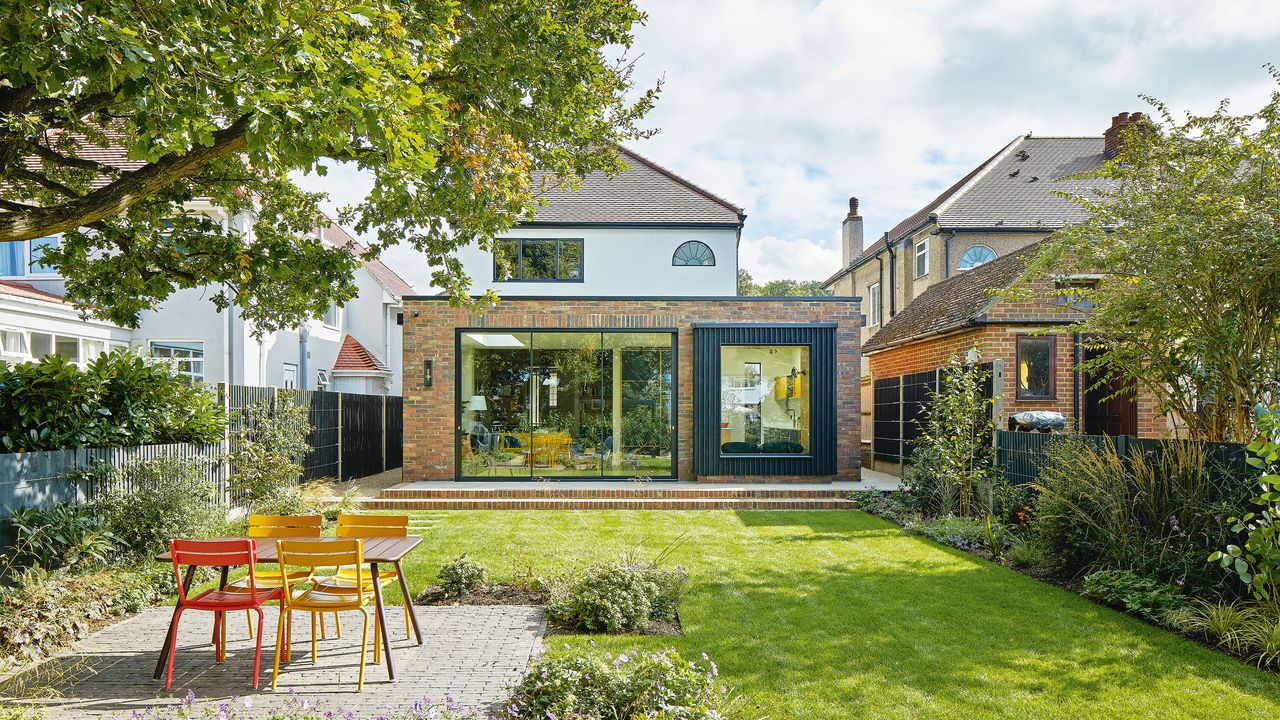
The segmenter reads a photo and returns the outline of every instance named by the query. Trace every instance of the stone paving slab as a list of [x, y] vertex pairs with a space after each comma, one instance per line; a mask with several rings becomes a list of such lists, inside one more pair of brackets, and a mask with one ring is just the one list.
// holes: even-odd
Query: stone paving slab
[[459, 703], [487, 710], [506, 699], [508, 689], [526, 672], [532, 656], [540, 650], [546, 626], [543, 608], [531, 606], [416, 607], [424, 642], [420, 647], [406, 637], [402, 607], [387, 607], [387, 615], [397, 679], [389, 681], [385, 664], [373, 664], [370, 644], [363, 692], [356, 692], [362, 615], [351, 611], [343, 614], [343, 638], [335, 638], [331, 614], [328, 618], [328, 639], [319, 641], [318, 663], [310, 663], [310, 616], [299, 612], [294, 618], [292, 663], [282, 663], [277, 692], [269, 689], [278, 611], [273, 607], [265, 608], [266, 620], [259, 691], [252, 691], [253, 641], [249, 640], [243, 613], [232, 614], [229, 621], [227, 662], [215, 664], [211, 642], [212, 613], [189, 611], [182, 616], [171, 692], [150, 677], [173, 610], [155, 607], [94, 633], [45, 665], [46, 677], [57, 677], [61, 668], [71, 670], [56, 688], [59, 696], [36, 702], [50, 718], [127, 718], [137, 709], [178, 702], [192, 689], [201, 702], [219, 703], [231, 698], [252, 696], [254, 708], [279, 707], [293, 695], [371, 715], [407, 709], [425, 696], [441, 702], [447, 694]]

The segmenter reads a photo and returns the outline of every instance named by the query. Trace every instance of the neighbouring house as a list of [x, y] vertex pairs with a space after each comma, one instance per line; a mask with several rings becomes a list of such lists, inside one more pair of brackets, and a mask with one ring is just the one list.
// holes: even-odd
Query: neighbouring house
[[404, 471], [406, 480], [501, 479], [625, 479], [821, 481], [859, 479], [858, 394], [839, 391], [857, 385], [860, 307], [856, 297], [766, 298], [736, 297], [737, 246], [745, 215], [740, 208], [625, 149], [626, 170], [615, 176], [587, 175], [578, 191], [549, 191], [534, 218], [495, 241], [505, 263], [476, 246], [462, 252], [464, 268], [480, 290], [499, 291], [502, 301], [480, 314], [454, 306], [443, 296], [405, 297]]
[[[929, 290], [1039, 242], [1064, 225], [1084, 220], [1088, 213], [1079, 205], [1058, 192], [1087, 194], [1096, 180], [1080, 180], [1073, 177], [1095, 168], [1115, 154], [1125, 130], [1142, 122], [1142, 113], [1122, 113], [1114, 117], [1103, 135], [1092, 137], [1038, 137], [1030, 134], [1018, 137], [865, 248], [857, 198], [850, 198], [850, 210], [842, 225], [842, 267], [824, 282], [824, 288], [837, 295], [862, 296], [865, 314], [861, 376], [863, 459], [870, 463], [876, 422], [873, 378], [904, 375], [881, 360], [873, 371], [869, 341], [883, 334], [897, 317], [924, 301], [929, 307], [915, 310], [941, 320], [963, 309], [954, 307], [952, 295], [963, 283], [951, 283], [938, 293]], [[1112, 428], [1137, 432], [1133, 423]]]
[[[0, 360], [19, 363], [57, 353], [84, 364], [106, 350], [137, 345], [153, 356], [172, 361], [178, 372], [195, 382], [315, 389], [386, 395], [400, 395], [400, 374], [402, 297], [416, 292], [412, 286], [379, 260], [364, 262], [354, 275], [359, 294], [342, 307], [332, 307], [325, 315], [300, 328], [255, 336], [253, 326], [239, 315], [235, 306], [219, 312], [208, 299], [218, 289], [212, 286], [178, 290], [159, 307], [141, 314], [138, 329], [123, 328], [88, 315], [82, 319], [80, 309], [63, 299], [64, 283], [53, 268], [40, 265], [40, 249], [59, 243], [57, 236], [0, 244]], [[365, 249], [341, 227], [331, 223], [315, 231], [328, 243], [360, 254]], [[190, 209], [249, 232], [254, 220], [245, 213], [231, 218], [212, 205], [195, 203]]]

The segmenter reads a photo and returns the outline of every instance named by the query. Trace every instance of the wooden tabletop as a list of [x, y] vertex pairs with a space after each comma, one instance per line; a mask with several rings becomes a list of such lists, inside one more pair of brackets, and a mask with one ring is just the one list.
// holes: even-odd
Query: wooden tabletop
[[[423, 540], [420, 536], [411, 535], [402, 537], [377, 537], [363, 538], [363, 556], [367, 563], [394, 563], [400, 561]], [[255, 538], [257, 558], [260, 562], [273, 562], [277, 560], [276, 540], [323, 541], [347, 540], [352, 538], [320, 537], [299, 537], [297, 538]], [[172, 563], [172, 556], [168, 550], [154, 557], [157, 562]], [[220, 540], [245, 538], [216, 538]]]

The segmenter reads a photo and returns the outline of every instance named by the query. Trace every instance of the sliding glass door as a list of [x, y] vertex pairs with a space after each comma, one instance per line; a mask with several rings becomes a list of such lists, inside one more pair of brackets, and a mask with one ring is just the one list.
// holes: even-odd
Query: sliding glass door
[[543, 477], [582, 478], [672, 477], [674, 473], [674, 333], [662, 332], [588, 331], [476, 331], [459, 332], [459, 466], [461, 477], [523, 479]]

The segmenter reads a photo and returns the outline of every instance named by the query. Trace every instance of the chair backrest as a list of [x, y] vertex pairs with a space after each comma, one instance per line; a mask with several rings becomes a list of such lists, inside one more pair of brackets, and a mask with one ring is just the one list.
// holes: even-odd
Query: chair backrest
[[336, 536], [341, 537], [405, 537], [408, 533], [409, 519], [407, 515], [364, 515], [340, 514], [337, 519]]
[[277, 540], [277, 553], [285, 589], [284, 594], [286, 598], [291, 597], [290, 593], [287, 566], [312, 568], [354, 566], [358, 587], [364, 587], [363, 571], [363, 540], [354, 539], [297, 540]]
[[254, 539], [240, 539], [210, 540], [192, 540], [170, 539], [170, 551], [178, 584], [179, 596], [183, 602], [186, 598], [181, 568], [185, 566], [216, 567], [247, 566], [249, 586], [252, 591], [256, 592], [256, 584], [254, 568], [257, 558]]
[[287, 537], [320, 537], [323, 519], [320, 515], [299, 516], [285, 515], [249, 515], [247, 536], [253, 538], [270, 537], [274, 538]]

